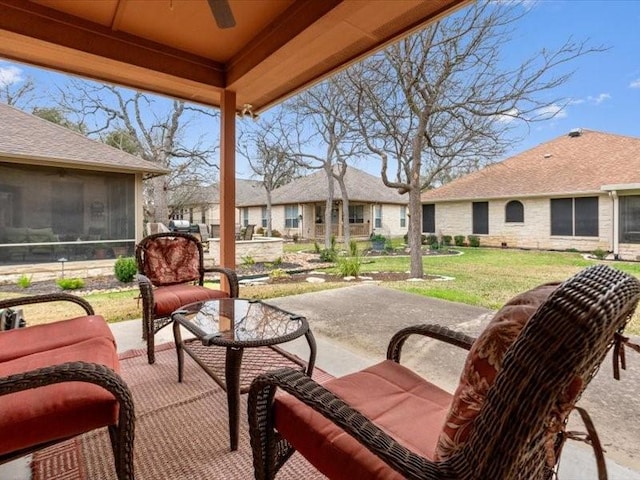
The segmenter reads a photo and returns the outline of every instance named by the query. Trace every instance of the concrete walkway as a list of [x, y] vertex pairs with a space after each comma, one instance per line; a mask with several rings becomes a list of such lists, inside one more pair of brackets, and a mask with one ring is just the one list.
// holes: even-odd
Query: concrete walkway
[[[332, 375], [340, 376], [380, 361], [386, 354], [386, 346], [389, 339], [400, 327], [421, 323], [436, 323], [476, 335], [491, 317], [493, 312], [485, 309], [413, 295], [370, 284], [360, 284], [348, 287], [273, 299], [267, 302], [307, 317], [318, 343], [317, 365]], [[589, 410], [607, 452], [609, 480], [640, 480], [640, 423], [637, 419], [640, 411], [640, 398], [637, 387], [640, 376], [640, 357], [635, 358], [633, 352], [628, 355], [628, 371], [623, 372], [623, 381], [617, 382], [612, 379], [611, 364], [606, 362], [579, 403]], [[403, 355], [403, 362], [446, 390], [454, 391], [466, 355], [462, 350], [431, 340], [408, 342]], [[564, 449], [559, 475], [560, 480], [584, 480], [597, 478], [594, 458], [590, 448], [581, 443], [569, 442]], [[145, 347], [140, 338], [140, 320], [111, 324], [120, 351]], [[30, 478], [27, 459], [0, 466], [0, 479], [25, 480]], [[286, 348], [303, 358], [308, 357], [308, 348], [303, 338], [287, 344]], [[173, 340], [171, 329], [167, 327], [157, 335], [157, 343]], [[582, 430], [582, 426], [569, 424], [571, 429]]]

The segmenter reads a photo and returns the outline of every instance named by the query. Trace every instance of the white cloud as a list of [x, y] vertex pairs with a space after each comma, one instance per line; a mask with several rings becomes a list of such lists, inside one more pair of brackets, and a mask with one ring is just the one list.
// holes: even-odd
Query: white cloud
[[567, 117], [568, 115], [565, 109], [561, 105], [553, 104], [548, 106], [538, 109], [536, 113], [536, 117], [546, 118], [548, 119], [553, 118], [558, 119]]
[[591, 96], [587, 96], [587, 100], [592, 103], [598, 105], [602, 103], [607, 100], [611, 99], [611, 95], [607, 93], [602, 93], [595, 97]]
[[631, 88], [640, 88], [640, 78], [631, 82], [629, 86]]
[[22, 70], [14, 66], [0, 66], [0, 85], [7, 86], [19, 82], [23, 80], [22, 74]]
[[519, 111], [515, 108], [513, 108], [503, 114], [497, 115], [497, 121], [503, 123], [508, 123], [512, 122], [519, 113]]

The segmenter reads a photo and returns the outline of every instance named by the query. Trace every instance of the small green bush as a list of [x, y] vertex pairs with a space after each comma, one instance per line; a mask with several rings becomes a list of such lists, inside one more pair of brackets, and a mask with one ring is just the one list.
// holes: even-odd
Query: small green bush
[[79, 278], [62, 278], [57, 280], [57, 285], [63, 290], [76, 290], [84, 287], [85, 283], [83, 279]]
[[443, 235], [442, 238], [442, 245], [445, 246], [451, 246], [452, 238], [452, 236], [450, 235]]
[[26, 274], [22, 274], [18, 279], [17, 281], [17, 285], [24, 289], [25, 289], [31, 286], [32, 282], [32, 276], [27, 276]]
[[285, 270], [277, 268], [278, 269], [274, 269], [269, 272], [269, 276], [271, 279], [284, 278], [288, 277], [291, 275], [285, 271]]
[[597, 258], [599, 260], [604, 260], [608, 253], [608, 252], [598, 247], [598, 248], [591, 252], [593, 256]]
[[463, 235], [458, 235], [454, 236], [454, 241], [456, 246], [464, 246], [465, 238], [465, 236]]
[[469, 245], [472, 247], [479, 247], [480, 245], [480, 239], [478, 236], [474, 235], [470, 235], [466, 238], [468, 238]]
[[137, 268], [135, 258], [131, 257], [121, 257], [116, 260], [114, 267], [114, 272], [115, 276], [120, 282], [127, 283], [132, 282], [137, 272]]
[[252, 256], [248, 255], [246, 256], [241, 257], [242, 263], [244, 265], [250, 266], [255, 264], [256, 263], [254, 258]]
[[315, 241], [314, 242], [314, 251], [319, 254], [321, 252], [321, 248], [320, 245], [317, 240]]
[[283, 262], [282, 257], [278, 257], [273, 261], [273, 265], [276, 267], [279, 267]]
[[351, 256], [357, 256], [358, 254], [358, 250], [357, 243], [355, 240], [351, 239], [349, 243], [349, 251]]
[[430, 246], [434, 244], [434, 243], [438, 243], [438, 239], [436, 235], [430, 234], [431, 235], [427, 235], [423, 244], [430, 245]]
[[438, 242], [435, 242], [430, 245], [430, 250], [434, 251], [439, 250], [440, 246]]
[[339, 259], [338, 268], [342, 276], [351, 276], [355, 277], [359, 276], [360, 271], [362, 262], [360, 257], [356, 255], [357, 256], [353, 256]]
[[324, 262], [336, 262], [338, 257], [338, 256], [337, 252], [333, 249], [323, 249], [320, 253], [320, 260]]

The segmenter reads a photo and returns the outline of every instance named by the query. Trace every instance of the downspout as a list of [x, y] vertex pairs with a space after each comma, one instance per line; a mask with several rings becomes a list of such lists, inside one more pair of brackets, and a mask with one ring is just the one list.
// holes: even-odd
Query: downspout
[[617, 191], [613, 190], [609, 192], [609, 194], [613, 201], [612, 235], [613, 235], [612, 242], [614, 259], [619, 259], [619, 200]]

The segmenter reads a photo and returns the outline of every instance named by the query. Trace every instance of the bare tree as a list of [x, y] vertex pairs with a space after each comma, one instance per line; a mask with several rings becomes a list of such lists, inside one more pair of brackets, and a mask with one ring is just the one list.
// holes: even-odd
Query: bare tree
[[155, 177], [145, 182], [145, 213], [149, 221], [166, 222], [169, 217], [169, 199], [174, 191], [191, 191], [201, 184], [212, 179], [212, 169], [218, 166], [211, 161], [216, 148], [201, 138], [191, 139], [185, 134], [191, 122], [217, 117], [217, 112], [187, 104], [182, 101], [165, 99], [108, 85], [103, 85], [82, 81], [72, 81], [61, 93], [60, 105], [67, 111], [74, 112], [81, 123], [87, 126], [87, 135], [97, 135], [112, 146], [124, 146], [124, 150], [138, 155], [142, 158], [170, 170], [168, 175]]
[[36, 87], [32, 77], [23, 78], [22, 71], [19, 67], [11, 65], [0, 65], [0, 101], [8, 105], [24, 110], [35, 100], [35, 93]]
[[344, 81], [343, 75], [337, 75], [301, 94], [288, 106], [300, 117], [299, 125], [305, 124], [309, 133], [303, 140], [300, 136], [297, 145], [299, 149], [296, 154], [303, 164], [308, 168], [325, 170], [329, 192], [325, 204], [325, 248], [329, 248], [331, 244], [332, 218], [331, 212], [334, 198], [334, 179], [339, 185], [343, 209], [343, 240], [348, 246], [350, 239], [349, 210], [349, 199], [344, 179], [349, 161], [355, 159], [359, 152], [359, 144], [355, 138], [353, 111], [345, 107], [350, 91], [340, 87], [340, 83]]
[[298, 175], [301, 167], [289, 149], [288, 133], [292, 127], [285, 122], [284, 110], [278, 109], [273, 117], [266, 121], [263, 117], [254, 124], [251, 129], [246, 129], [240, 134], [239, 145], [239, 152], [248, 162], [252, 170], [261, 180], [266, 192], [267, 223], [266, 235], [271, 237], [272, 227], [272, 192], [277, 188], [288, 183]]
[[483, 1], [434, 24], [347, 71], [349, 82], [343, 89], [355, 88], [359, 99], [354, 103], [348, 103], [356, 113], [357, 123], [364, 143], [369, 150], [380, 158], [382, 179], [387, 186], [409, 195], [409, 221], [408, 236], [411, 253], [411, 276], [423, 277], [421, 246], [421, 192], [461, 173], [477, 168], [499, 157], [513, 142], [512, 130], [517, 123], [524, 124], [549, 119], [565, 106], [568, 102], [553, 95], [554, 89], [566, 82], [572, 72], [565, 69], [573, 59], [603, 48], [588, 48], [584, 42], [568, 41], [555, 50], [545, 49], [513, 67], [500, 56], [512, 30], [523, 15], [521, 7], [513, 3]]

